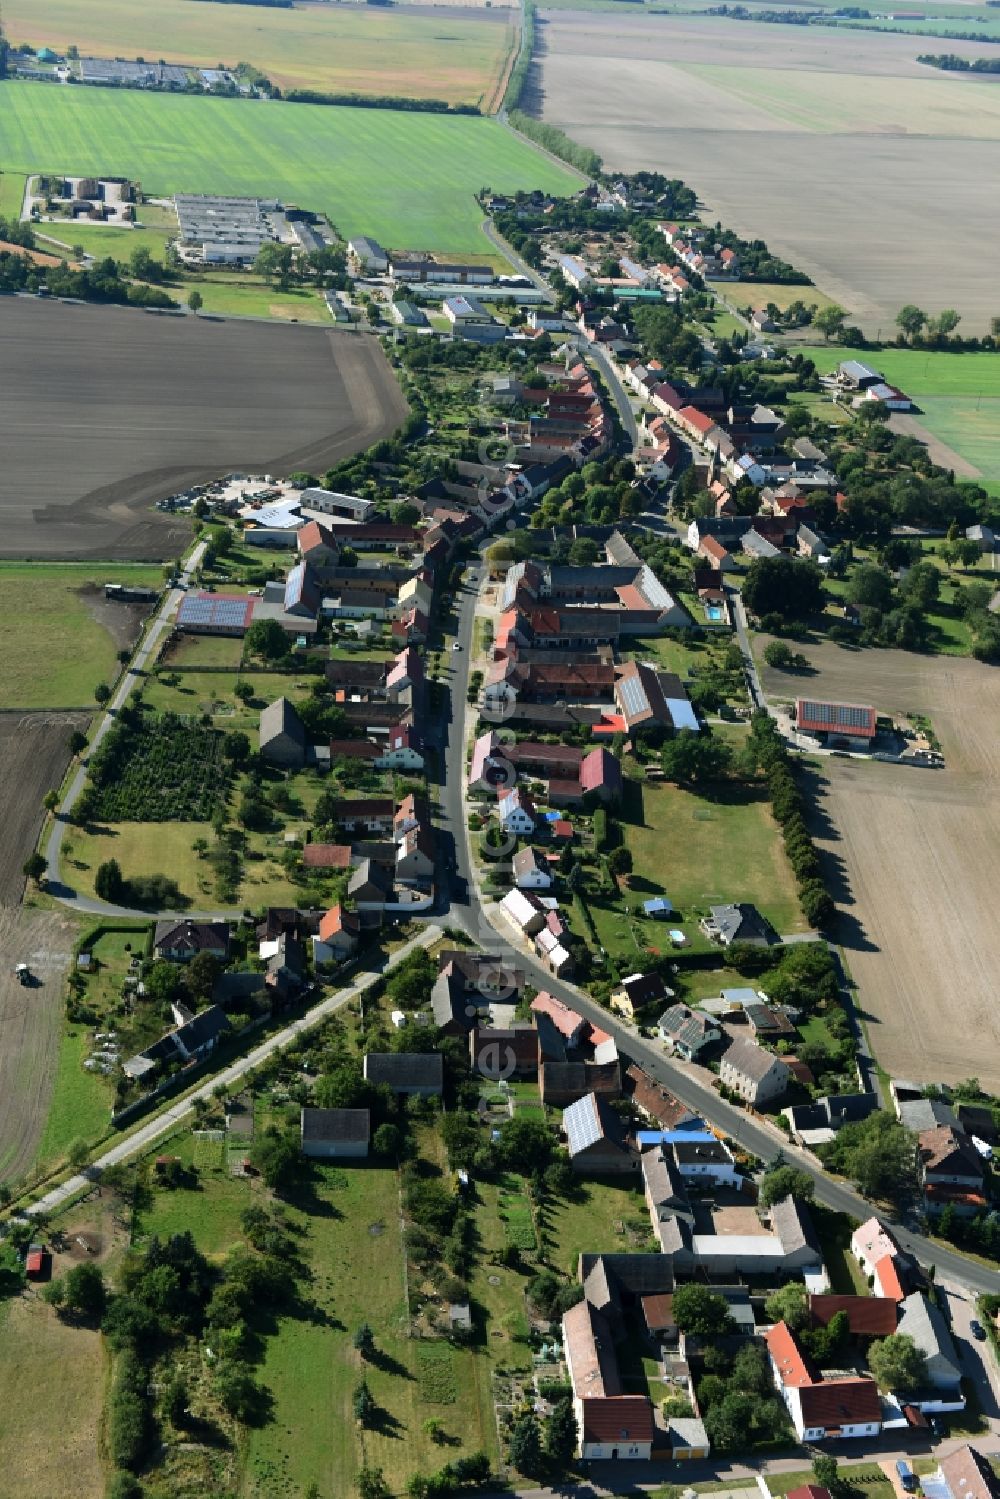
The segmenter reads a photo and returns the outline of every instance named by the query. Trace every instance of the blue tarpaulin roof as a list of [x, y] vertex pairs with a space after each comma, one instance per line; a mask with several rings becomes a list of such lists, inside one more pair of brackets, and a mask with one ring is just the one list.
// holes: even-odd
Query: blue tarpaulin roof
[[687, 1142], [695, 1140], [711, 1140], [716, 1138], [706, 1129], [703, 1120], [695, 1119], [673, 1131], [650, 1130], [637, 1132], [636, 1137], [640, 1146], [649, 1146]]

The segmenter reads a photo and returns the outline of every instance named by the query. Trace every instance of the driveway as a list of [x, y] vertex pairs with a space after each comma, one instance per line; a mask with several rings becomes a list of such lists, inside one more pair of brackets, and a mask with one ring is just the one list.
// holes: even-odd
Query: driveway
[[971, 1382], [984, 1418], [993, 1434], [1000, 1434], [1000, 1373], [992, 1345], [985, 1335], [981, 1341], [976, 1339], [971, 1329], [971, 1321], [983, 1322], [976, 1309], [974, 1294], [965, 1287], [951, 1280], [939, 1282], [964, 1375]]

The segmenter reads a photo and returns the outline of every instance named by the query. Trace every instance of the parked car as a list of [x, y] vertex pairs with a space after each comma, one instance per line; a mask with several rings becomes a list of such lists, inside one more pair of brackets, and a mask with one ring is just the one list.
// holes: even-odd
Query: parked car
[[904, 1460], [897, 1460], [895, 1464], [897, 1474], [901, 1485], [906, 1492], [914, 1492], [918, 1486], [916, 1476], [909, 1464]]
[[985, 1332], [980, 1322], [973, 1318], [970, 1322], [970, 1330], [977, 1341], [983, 1341], [985, 1338]]

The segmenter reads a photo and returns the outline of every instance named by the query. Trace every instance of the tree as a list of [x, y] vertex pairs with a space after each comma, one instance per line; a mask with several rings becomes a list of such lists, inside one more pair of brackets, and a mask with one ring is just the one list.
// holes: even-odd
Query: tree
[[897, 1333], [871, 1343], [868, 1354], [869, 1368], [882, 1389], [904, 1393], [911, 1392], [925, 1385], [927, 1378], [927, 1360], [925, 1354], [908, 1335]]
[[185, 984], [194, 999], [206, 1002], [211, 998], [217, 980], [222, 970], [222, 966], [218, 958], [212, 953], [206, 951], [197, 953], [187, 966], [185, 973]]
[[571, 1465], [576, 1455], [579, 1437], [578, 1428], [571, 1399], [567, 1397], [556, 1403], [546, 1423], [545, 1438], [545, 1454], [558, 1469], [563, 1470]]
[[927, 315], [918, 307], [913, 304], [906, 304], [900, 310], [896, 317], [895, 322], [904, 334], [912, 340], [918, 336], [927, 322]]
[[910, 1187], [914, 1172], [914, 1137], [885, 1111], [877, 1111], [866, 1120], [844, 1126], [829, 1145], [820, 1148], [822, 1159], [855, 1182], [864, 1195], [876, 1199], [894, 1198]]
[[554, 1151], [555, 1141], [550, 1129], [543, 1120], [525, 1113], [519, 1112], [500, 1126], [500, 1152], [505, 1164], [512, 1169], [528, 1172], [545, 1167], [551, 1159]]
[[366, 1380], [362, 1380], [355, 1389], [352, 1399], [352, 1407], [355, 1418], [365, 1427], [370, 1423], [376, 1412], [377, 1406]]
[[801, 1202], [809, 1203], [813, 1200], [815, 1187], [812, 1177], [802, 1169], [790, 1164], [781, 1163], [768, 1170], [760, 1186], [759, 1199], [762, 1206], [767, 1207], [790, 1196]]
[[94, 691], [94, 698], [99, 705], [103, 705], [108, 702], [111, 696], [111, 688], [104, 682], [96, 684]]
[[661, 757], [661, 766], [667, 778], [681, 785], [700, 785], [721, 780], [731, 766], [732, 754], [728, 745], [706, 733], [699, 733], [689, 729], [682, 729], [664, 747]]
[[813, 315], [813, 324], [823, 335], [827, 342], [841, 333], [847, 320], [847, 314], [844, 309], [834, 304], [827, 307], [818, 309]]
[[287, 290], [293, 277], [294, 271], [293, 251], [290, 245], [268, 241], [263, 244], [254, 261], [253, 270], [271, 284], [276, 283], [283, 290]]
[[768, 1296], [765, 1303], [766, 1315], [771, 1322], [784, 1321], [789, 1328], [797, 1330], [807, 1326], [811, 1319], [809, 1309], [808, 1293], [803, 1282], [790, 1282]]
[[46, 811], [50, 813], [55, 811], [59, 804], [59, 792], [53, 788], [46, 792], [43, 798], [43, 805]]
[[518, 1418], [512, 1429], [509, 1442], [508, 1454], [510, 1463], [523, 1475], [529, 1477], [537, 1476], [542, 1467], [542, 1445], [537, 1421], [532, 1414], [526, 1413]]
[[785, 641], [775, 640], [768, 643], [764, 650], [764, 660], [768, 666], [777, 669], [788, 669], [794, 664], [795, 654]]
[[839, 1492], [840, 1485], [838, 1460], [834, 1456], [827, 1454], [818, 1454], [813, 1461], [813, 1472], [817, 1484], [827, 1489], [830, 1494], [835, 1495]]
[[259, 1171], [266, 1185], [273, 1190], [288, 1183], [296, 1174], [300, 1160], [299, 1143], [291, 1131], [281, 1132], [272, 1126], [255, 1138], [250, 1151], [251, 1164]]
[[193, 288], [190, 292], [187, 298], [187, 304], [192, 313], [197, 314], [201, 309], [203, 305], [203, 296], [197, 288]]
[[116, 859], [111, 859], [101, 863], [96, 871], [94, 883], [95, 892], [99, 899], [111, 903], [117, 903], [121, 898], [124, 892], [124, 880], [120, 865]]
[[387, 1157], [394, 1157], [398, 1155], [401, 1143], [401, 1137], [399, 1129], [393, 1123], [385, 1122], [376, 1129], [372, 1138], [372, 1147], [376, 1155]]
[[247, 630], [245, 638], [246, 646], [250, 653], [269, 661], [276, 661], [284, 658], [288, 650], [288, 643], [286, 635], [275, 619], [256, 620]]
[[633, 865], [633, 859], [631, 851], [626, 846], [622, 845], [611, 850], [607, 857], [608, 869], [613, 875], [625, 875], [631, 872]]
[[88, 741], [86, 734], [79, 730], [73, 730], [69, 737], [69, 749], [71, 755], [75, 756], [81, 753], [86, 747]]
[[597, 544], [594, 540], [588, 537], [580, 537], [573, 542], [569, 551], [569, 561], [571, 566], [592, 566], [598, 561], [599, 551]]
[[251, 753], [251, 745], [248, 735], [242, 731], [234, 730], [226, 733], [223, 739], [223, 751], [227, 758], [235, 765], [244, 765], [249, 758]]
[[36, 850], [23, 862], [22, 871], [26, 879], [30, 880], [36, 884], [40, 883], [47, 869], [47, 864], [44, 856]]
[[255, 1379], [249, 1367], [237, 1360], [223, 1363], [216, 1371], [214, 1381], [215, 1391], [224, 1409], [234, 1418], [247, 1424], [259, 1424], [264, 1417], [268, 1397], [266, 1391]]
[[715, 1337], [732, 1331], [734, 1323], [725, 1299], [705, 1286], [695, 1283], [690, 1283], [676, 1288], [673, 1297], [672, 1310], [675, 1323], [680, 1331], [707, 1337]]
[[829, 926], [836, 914], [836, 907], [832, 897], [820, 879], [815, 878], [806, 881], [799, 889], [799, 899], [805, 918], [811, 927], [820, 930]]
[[936, 317], [928, 320], [928, 331], [935, 340], [943, 340], [955, 330], [961, 320], [961, 316], [955, 309], [945, 309]]
[[780, 556], [754, 559], [748, 568], [742, 591], [745, 605], [759, 618], [772, 613], [786, 619], [801, 619], [819, 611], [823, 605], [822, 570], [810, 559]]
[[365, 1465], [360, 1470], [358, 1474], [358, 1489], [359, 1499], [391, 1499], [391, 1492], [385, 1480], [382, 1468]]
[[850, 583], [850, 601], [859, 606], [884, 610], [891, 604], [893, 586], [891, 577], [886, 570], [874, 564], [865, 564], [857, 569]]
[[236, 685], [233, 690], [235, 697], [245, 704], [249, 703], [253, 699], [254, 693], [254, 689], [251, 683], [245, 680], [241, 680]]
[[103, 1314], [107, 1300], [107, 1294], [103, 1274], [98, 1266], [87, 1261], [73, 1267], [62, 1280], [64, 1292], [63, 1312], [82, 1321], [94, 1322]]
[[901, 581], [900, 588], [901, 597], [921, 610], [928, 610], [937, 600], [940, 594], [941, 574], [939, 568], [930, 562], [920, 562], [909, 569]]
[[356, 1330], [353, 1339], [353, 1346], [361, 1355], [363, 1359], [371, 1359], [376, 1350], [374, 1335], [371, 1327], [367, 1322], [363, 1322]]

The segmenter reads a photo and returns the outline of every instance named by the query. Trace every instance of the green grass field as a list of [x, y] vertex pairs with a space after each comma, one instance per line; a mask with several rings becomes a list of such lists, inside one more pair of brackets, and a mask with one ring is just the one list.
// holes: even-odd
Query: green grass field
[[[984, 478], [995, 485], [1000, 479], [1000, 355], [987, 352], [958, 353], [891, 348], [861, 356], [912, 397], [921, 408], [915, 418], [935, 436], [980, 470]], [[814, 360], [822, 373], [833, 370], [849, 352], [842, 349], [822, 346], [803, 348], [801, 352]]]
[[72, 1026], [65, 1030], [61, 1039], [57, 1071], [44, 1132], [38, 1149], [37, 1162], [41, 1165], [57, 1162], [64, 1157], [70, 1145], [77, 1140], [94, 1141], [102, 1137], [109, 1128], [112, 1094], [107, 1081], [98, 1074], [85, 1071], [82, 1063], [93, 1051], [93, 1043], [85, 1026]]
[[[556, 1241], [549, 1254], [556, 1267], [576, 1279], [579, 1256], [585, 1252], [624, 1253], [647, 1248], [646, 1244], [632, 1241], [644, 1237], [648, 1219], [640, 1183], [630, 1179], [621, 1181], [606, 1179], [580, 1183], [577, 1196], [573, 1200], [557, 1199], [547, 1213], [546, 1231]], [[627, 1224], [636, 1224], [635, 1230], [629, 1234]]]
[[313, 323], [332, 323], [331, 315], [320, 292], [314, 289], [294, 289], [284, 292], [257, 282], [220, 277], [186, 280], [171, 292], [177, 300], [185, 301], [192, 290], [197, 289], [203, 297], [202, 313], [275, 319]]
[[115, 644], [109, 632], [94, 617], [80, 591], [92, 584], [102, 591], [105, 581], [132, 582], [158, 588], [163, 580], [159, 567], [111, 564], [48, 564], [0, 562], [0, 617], [4, 622], [3, 650], [0, 654], [0, 707], [43, 709], [93, 706], [93, 690], [100, 681], [111, 681], [117, 669]]
[[499, 192], [537, 186], [560, 194], [573, 191], [581, 179], [524, 143], [494, 120], [347, 108], [205, 99], [106, 89], [60, 89], [43, 84], [11, 83], [0, 85], [0, 157], [12, 170], [111, 173], [140, 179], [146, 192], [159, 194], [177, 191], [270, 195], [329, 214], [344, 237], [366, 232], [392, 248], [430, 249], [452, 253], [488, 253], [474, 194], [486, 183]]
[[60, 254], [64, 248], [71, 251], [78, 246], [88, 253], [98, 257], [109, 256], [126, 263], [134, 250], [144, 248], [156, 259], [163, 262], [170, 233], [166, 230], [151, 228], [130, 229], [111, 225], [104, 227], [56, 222], [39, 225], [36, 231], [39, 247], [47, 253]]
[[[689, 923], [693, 911], [703, 912], [712, 904], [747, 901], [755, 903], [781, 933], [805, 930], [791, 870], [785, 857], [780, 835], [765, 797], [747, 801], [745, 792], [731, 792], [731, 799], [709, 799], [666, 783], [638, 786], [633, 782], [622, 819], [625, 842], [633, 854], [635, 874], [658, 890], [663, 889]], [[641, 814], [634, 806], [641, 791]]]
[[0, 217], [7, 218], [19, 218], [23, 202], [25, 177], [5, 170], [0, 173]]
[[12, 42], [46, 43], [59, 51], [74, 42], [82, 53], [116, 57], [144, 56], [209, 67], [246, 61], [265, 72], [280, 88], [305, 87], [335, 92], [441, 98], [455, 104], [488, 101], [501, 74], [513, 37], [513, 25], [488, 17], [399, 14], [358, 5], [336, 5], [279, 10], [209, 4], [194, 6], [185, 0], [162, 0], [152, 8], [136, 0], [105, 0], [97, 7], [85, 0], [53, 0], [41, 10], [29, 0], [12, 0], [10, 15], [5, 9], [6, 30]]

